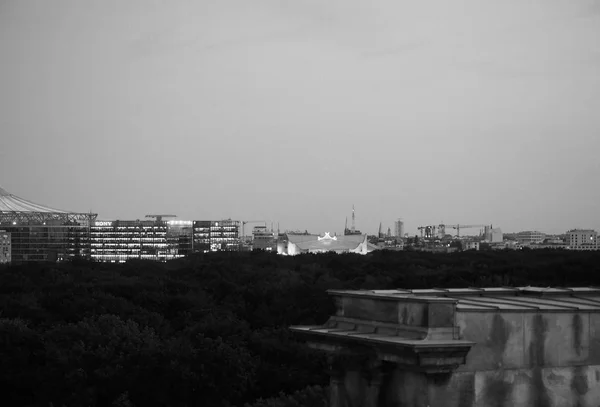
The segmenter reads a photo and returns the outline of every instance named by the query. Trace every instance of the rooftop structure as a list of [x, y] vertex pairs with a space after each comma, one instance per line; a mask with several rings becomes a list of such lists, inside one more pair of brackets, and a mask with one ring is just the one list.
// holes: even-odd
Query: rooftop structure
[[95, 219], [98, 214], [84, 213], [78, 213], [51, 208], [43, 205], [37, 204], [19, 197], [8, 192], [0, 187], [0, 224], [12, 224], [25, 223], [29, 224], [33, 223], [42, 224], [49, 221], [59, 221], [65, 223], [73, 223], [88, 222]]
[[330, 407], [343, 405], [436, 407], [505, 406], [598, 406], [600, 402], [600, 322], [600, 287], [557, 288], [530, 287], [501, 288], [476, 288], [409, 290], [405, 289], [356, 291], [329, 290], [336, 303], [336, 312], [324, 325], [291, 327], [292, 331], [314, 348], [328, 352], [331, 378]]

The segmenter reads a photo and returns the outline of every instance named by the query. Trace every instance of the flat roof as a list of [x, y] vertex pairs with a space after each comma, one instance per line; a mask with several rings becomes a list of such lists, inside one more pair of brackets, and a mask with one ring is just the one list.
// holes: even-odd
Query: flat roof
[[347, 296], [400, 301], [413, 300], [421, 302], [425, 300], [433, 302], [448, 300], [456, 302], [456, 310], [461, 311], [484, 311], [553, 312], [600, 312], [600, 287], [527, 287], [510, 287], [462, 288], [444, 289], [440, 288], [422, 289], [361, 290], [357, 291], [341, 290], [329, 290], [330, 295]]

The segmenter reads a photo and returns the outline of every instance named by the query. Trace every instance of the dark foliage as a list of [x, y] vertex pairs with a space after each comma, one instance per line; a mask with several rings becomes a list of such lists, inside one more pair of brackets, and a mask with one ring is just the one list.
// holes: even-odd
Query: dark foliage
[[143, 406], [326, 406], [325, 357], [295, 341], [287, 329], [288, 325], [322, 324], [334, 310], [326, 289], [370, 289], [487, 286], [577, 286], [598, 285], [600, 278], [600, 253], [556, 251], [507, 251], [503, 252], [471, 252], [447, 254], [377, 252], [367, 256], [326, 254], [283, 257], [267, 253], [210, 254], [164, 264], [145, 262], [130, 262], [122, 265], [98, 264], [81, 260], [66, 264], [43, 264], [0, 267], [0, 393], [5, 406], [118, 406], [122, 407]]

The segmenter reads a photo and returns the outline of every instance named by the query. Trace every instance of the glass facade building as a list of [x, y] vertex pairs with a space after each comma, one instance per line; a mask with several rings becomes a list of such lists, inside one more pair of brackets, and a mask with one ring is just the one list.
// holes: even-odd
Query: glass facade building
[[116, 262], [123, 262], [129, 259], [140, 259], [160, 261], [166, 261], [183, 257], [195, 252], [228, 251], [239, 251], [239, 221], [228, 220], [218, 221], [189, 221], [183, 220], [157, 221], [143, 221], [139, 220], [131, 221], [115, 220], [117, 221], [96, 221], [91, 228], [90, 236], [91, 244], [91, 258], [97, 261]]
[[11, 262], [15, 263], [49, 261], [55, 262], [78, 256], [88, 258], [90, 254], [90, 244], [89, 235], [91, 223], [95, 220], [97, 214], [87, 213], [78, 213], [59, 210], [40, 205], [11, 194], [0, 187], [0, 229], [6, 231], [11, 236]]
[[117, 221], [96, 221], [90, 230], [91, 250], [91, 258], [98, 261], [117, 262], [123, 262], [129, 259], [140, 259], [160, 261], [165, 261], [183, 257], [192, 252], [192, 221], [181, 221], [177, 220], [167, 221], [115, 220]]
[[228, 219], [219, 221], [193, 221], [193, 252], [200, 252], [227, 251], [236, 251], [240, 250], [240, 238], [239, 234], [240, 226], [240, 221]]
[[130, 220], [96, 221], [97, 215], [62, 211], [36, 204], [13, 195], [0, 188], [0, 240], [0, 262], [56, 262], [78, 257], [107, 262], [123, 262], [129, 259], [141, 259], [163, 261], [180, 258], [195, 252], [228, 251], [237, 251], [240, 247], [239, 230], [240, 222], [232, 220], [210, 221], [162, 220], [162, 215], [155, 220]]

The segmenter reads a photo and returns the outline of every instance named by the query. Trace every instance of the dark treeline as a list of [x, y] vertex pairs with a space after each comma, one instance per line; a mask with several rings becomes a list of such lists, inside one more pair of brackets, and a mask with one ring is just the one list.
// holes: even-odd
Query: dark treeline
[[75, 261], [63, 264], [12, 265], [0, 268], [0, 405], [10, 406], [76, 407], [81, 406], [149, 407], [154, 406], [244, 406], [261, 407], [326, 406], [327, 379], [324, 356], [293, 340], [287, 329], [288, 325], [324, 323], [334, 309], [326, 290], [331, 288], [358, 289], [506, 286], [577, 286], [600, 285], [600, 252], [520, 251], [437, 254], [417, 252], [376, 252], [367, 256], [326, 254], [285, 257], [267, 253], [214, 253], [164, 264], [138, 261], [120, 265]]

